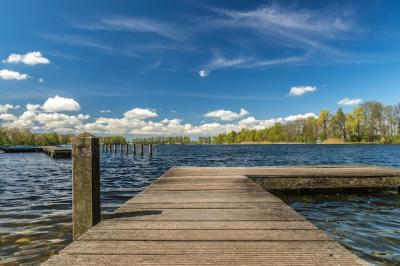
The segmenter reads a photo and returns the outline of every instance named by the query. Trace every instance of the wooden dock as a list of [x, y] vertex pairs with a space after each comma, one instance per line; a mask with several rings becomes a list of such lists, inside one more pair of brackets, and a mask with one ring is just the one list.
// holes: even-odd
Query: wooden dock
[[322, 167], [235, 167], [231, 168], [173, 167], [150, 186], [121, 207], [112, 215], [95, 226], [61, 251], [59, 255], [52, 256], [44, 265], [146, 265], [150, 264], [165, 265], [368, 265], [316, 227], [277, 197], [268, 192], [248, 176], [267, 179], [276, 178], [307, 178], [309, 186], [313, 177], [319, 185], [320, 179], [348, 178], [341, 180], [341, 185], [346, 184], [365, 186], [365, 179], [372, 178], [375, 183], [390, 180], [388, 187], [400, 186], [400, 170], [372, 167]]
[[40, 147], [41, 151], [45, 153], [53, 158], [59, 159], [60, 158], [71, 158], [71, 149], [70, 147], [54, 146], [42, 146]]

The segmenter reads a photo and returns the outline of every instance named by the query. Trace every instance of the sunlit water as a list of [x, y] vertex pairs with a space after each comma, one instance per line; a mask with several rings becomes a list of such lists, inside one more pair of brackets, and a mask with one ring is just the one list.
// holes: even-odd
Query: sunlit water
[[[172, 145], [168, 146], [155, 146], [153, 158], [118, 154], [101, 154], [101, 175], [102, 209], [103, 214], [109, 213], [150, 184], [170, 167], [176, 165], [219, 166], [252, 166], [330, 164], [364, 164], [400, 167], [400, 146], [390, 145], [223, 145], [197, 146], [193, 145]], [[38, 264], [71, 242], [71, 161], [67, 159], [54, 160], [41, 153], [30, 153], [26, 154], [0, 154], [0, 264]], [[285, 199], [293, 207], [353, 252], [375, 264], [400, 264], [400, 196], [392, 191], [365, 195], [295, 196]]]

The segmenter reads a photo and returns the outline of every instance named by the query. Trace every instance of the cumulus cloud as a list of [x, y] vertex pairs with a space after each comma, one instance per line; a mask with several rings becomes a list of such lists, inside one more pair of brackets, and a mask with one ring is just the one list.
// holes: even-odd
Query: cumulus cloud
[[3, 113], [5, 113], [9, 110], [13, 108], [13, 105], [9, 104], [0, 104], [0, 114]]
[[208, 70], [202, 69], [198, 72], [198, 73], [201, 78], [205, 78], [205, 77], [209, 76], [210, 72]]
[[19, 73], [20, 72], [5, 69], [1, 69], [0, 72], [0, 79], [7, 80], [24, 80], [28, 79], [29, 76], [27, 74]]
[[313, 113], [305, 113], [307, 114], [303, 114], [291, 115], [284, 118], [285, 121], [289, 122], [297, 120], [306, 119], [310, 117], [317, 118], [318, 116]]
[[289, 95], [294, 96], [300, 96], [307, 93], [312, 93], [316, 91], [318, 89], [314, 86], [295, 86], [291, 88], [289, 92]]
[[52, 98], [50, 97], [40, 108], [46, 112], [52, 112], [73, 111], [80, 111], [81, 108], [78, 102], [71, 98], [67, 98], [61, 97], [57, 95], [58, 96], [56, 96]]
[[21, 63], [29, 65], [44, 64], [49, 64], [50, 62], [48, 59], [42, 56], [41, 52], [37, 51], [32, 51], [34, 52], [29, 52], [25, 54], [10, 54], [7, 59], [3, 60], [3, 63]]
[[[310, 117], [318, 117], [312, 113], [292, 115], [283, 118], [257, 119], [254, 117], [243, 117], [249, 114], [243, 107], [239, 113], [222, 110], [213, 111], [210, 116], [227, 122], [214, 122], [208, 123], [204, 121], [197, 125], [186, 123], [181, 119], [177, 118], [169, 119], [166, 118], [157, 120], [150, 118], [155, 118], [159, 116], [154, 110], [150, 109], [135, 108], [124, 113], [121, 117], [117, 118], [100, 117], [91, 119], [89, 115], [82, 114], [74, 115], [66, 114], [61, 112], [71, 110], [70, 105], [68, 108], [56, 106], [58, 108], [53, 108], [54, 112], [47, 112], [51, 109], [43, 109], [44, 105], [28, 103], [24, 112], [20, 115], [11, 114], [10, 110], [15, 109], [19, 107], [8, 104], [0, 105], [2, 126], [10, 127], [27, 128], [37, 132], [52, 131], [60, 133], [68, 133], [75, 134], [81, 132], [88, 131], [97, 135], [107, 135], [112, 134], [136, 136], [175, 135], [200, 136], [209, 136], [234, 130], [239, 132], [242, 128], [251, 129], [262, 129], [273, 126], [276, 123], [285, 123]], [[62, 98], [57, 96], [49, 99]], [[234, 118], [239, 120], [233, 122]]]
[[14, 121], [18, 119], [15, 115], [7, 113], [3, 113], [5, 114], [0, 114], [0, 120], [9, 121]]
[[241, 109], [239, 113], [238, 113], [228, 110], [219, 110], [211, 111], [205, 114], [204, 113], [204, 117], [213, 118], [219, 119], [223, 121], [227, 121], [234, 120], [240, 118], [249, 114], [250, 113], [246, 110], [242, 108]]
[[32, 104], [28, 103], [26, 106], [26, 109], [29, 111], [35, 111], [41, 106], [38, 104]]
[[338, 105], [349, 106], [357, 105], [361, 103], [362, 101], [362, 99], [354, 99], [344, 98], [337, 103]]
[[158, 115], [157, 113], [149, 109], [147, 109], [135, 108], [131, 110], [124, 113], [124, 117], [130, 119], [136, 119], [143, 120], [145, 119], [157, 117]]

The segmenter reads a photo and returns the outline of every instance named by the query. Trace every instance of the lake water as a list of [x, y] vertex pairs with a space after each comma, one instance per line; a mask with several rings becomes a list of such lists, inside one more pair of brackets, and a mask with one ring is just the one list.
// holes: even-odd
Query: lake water
[[[400, 167], [400, 146], [392, 145], [202, 145], [170, 145], [154, 147], [154, 154], [152, 158], [127, 155], [102, 153], [101, 158], [101, 176], [102, 210], [104, 214], [109, 213], [133, 196], [141, 191], [172, 166], [177, 165], [218, 166], [255, 166], [331, 164], [361, 164]], [[71, 242], [71, 161], [67, 159], [55, 160], [41, 153], [29, 153], [25, 154], [0, 154], [0, 264], [38, 264]], [[400, 264], [400, 195], [392, 191], [379, 192], [381, 193], [353, 195], [334, 195], [292, 196], [284, 198], [291, 206], [353, 252], [374, 264]]]

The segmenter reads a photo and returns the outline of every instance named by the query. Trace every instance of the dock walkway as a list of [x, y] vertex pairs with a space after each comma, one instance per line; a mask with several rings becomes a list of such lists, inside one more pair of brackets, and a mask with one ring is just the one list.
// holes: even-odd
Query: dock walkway
[[173, 167], [149, 187], [118, 209], [114, 214], [95, 226], [70, 245], [44, 263], [46, 265], [144, 265], [148, 264], [167, 265], [369, 265], [346, 249], [278, 198], [265, 190], [247, 176], [272, 177], [300, 176], [309, 178], [325, 176], [329, 178], [340, 176], [346, 178], [395, 178], [399, 181], [400, 171], [383, 168], [365, 167], [334, 168], [326, 167], [302, 167], [280, 168], [255, 167], [245, 168], [241, 167], [229, 168]]

